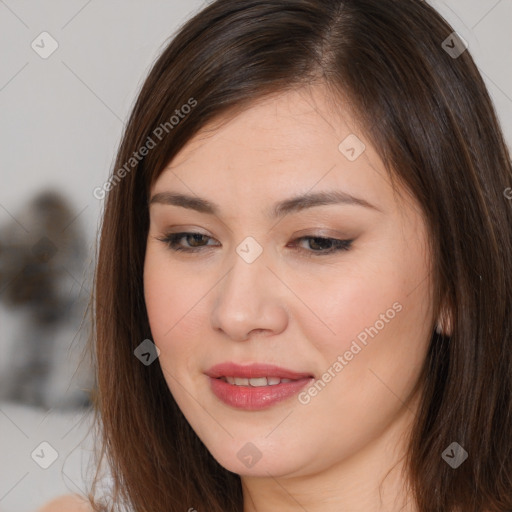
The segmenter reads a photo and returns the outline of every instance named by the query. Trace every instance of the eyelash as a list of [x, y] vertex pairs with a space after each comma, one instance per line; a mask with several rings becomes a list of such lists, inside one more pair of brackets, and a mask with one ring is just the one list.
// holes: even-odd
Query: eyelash
[[[193, 248], [184, 247], [177, 245], [179, 240], [187, 236], [200, 236], [204, 238], [212, 239], [213, 238], [201, 233], [191, 232], [170, 233], [162, 237], [157, 237], [158, 240], [166, 244], [169, 249], [175, 252], [195, 253], [208, 246], [204, 246]], [[309, 251], [302, 249], [307, 253], [307, 257], [325, 256], [342, 251], [348, 251], [351, 247], [353, 240], [344, 240], [312, 236], [304, 236], [294, 240], [295, 243], [304, 240], [310, 240], [312, 239], [324, 241], [329, 241], [333, 243], [334, 247], [328, 250], [316, 251]]]

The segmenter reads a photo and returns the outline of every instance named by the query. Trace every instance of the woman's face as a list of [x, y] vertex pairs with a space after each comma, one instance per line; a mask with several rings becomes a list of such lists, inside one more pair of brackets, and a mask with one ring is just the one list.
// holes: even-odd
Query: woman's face
[[[151, 191], [150, 224], [144, 268], [144, 292], [153, 340], [160, 350], [159, 362], [172, 395], [193, 429], [220, 464], [232, 472], [248, 476], [277, 476], [313, 474], [343, 462], [380, 440], [393, 425], [404, 425], [412, 416], [408, 402], [424, 361], [432, 325], [430, 265], [425, 226], [417, 203], [394, 194], [382, 162], [347, 110], [335, 115], [322, 88], [290, 92], [257, 104], [214, 132], [194, 138], [160, 175]], [[245, 366], [256, 363], [264, 367], [252, 373], [233, 367], [212, 374], [212, 368], [222, 362]], [[335, 201], [317, 201], [317, 194], [330, 194]], [[167, 235], [187, 232], [198, 235], [178, 236], [166, 242]], [[172, 200], [170, 194], [190, 196], [189, 200]], [[231, 380], [252, 376], [257, 380]], [[292, 380], [276, 384], [278, 377]], [[294, 197], [312, 196], [296, 202]]]

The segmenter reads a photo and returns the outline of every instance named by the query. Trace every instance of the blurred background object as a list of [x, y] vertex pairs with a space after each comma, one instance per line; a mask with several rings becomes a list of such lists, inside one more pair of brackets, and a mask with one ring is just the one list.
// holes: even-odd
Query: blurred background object
[[88, 251], [77, 213], [62, 194], [55, 190], [47, 190], [39, 193], [12, 215], [11, 221], [0, 227], [0, 307], [9, 309], [9, 334], [0, 337], [0, 401], [11, 401], [47, 408], [74, 408], [88, 405], [93, 382], [93, 369], [84, 351], [90, 331], [87, 305], [88, 293], [84, 288], [84, 273]]

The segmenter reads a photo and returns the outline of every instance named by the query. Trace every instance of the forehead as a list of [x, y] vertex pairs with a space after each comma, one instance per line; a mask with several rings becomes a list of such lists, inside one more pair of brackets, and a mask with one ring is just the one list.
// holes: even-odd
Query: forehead
[[311, 191], [340, 190], [355, 196], [363, 196], [368, 202], [384, 209], [392, 199], [388, 176], [378, 156], [358, 126], [357, 121], [342, 104], [333, 109], [333, 101], [324, 88], [318, 87], [285, 92], [257, 102], [219, 126], [213, 125], [206, 126], [192, 138], [161, 173], [153, 188], [153, 194], [170, 190], [210, 197], [216, 202], [226, 202], [226, 197], [237, 198], [239, 205], [248, 205], [252, 199], [261, 201], [263, 197], [275, 200]]
[[[355, 119], [341, 107], [335, 116], [332, 108], [333, 102], [325, 88], [320, 86], [283, 92], [256, 101], [237, 114], [229, 117], [226, 123], [221, 116], [219, 128], [215, 120], [193, 137], [174, 159], [172, 165], [176, 166], [191, 156], [198, 149], [208, 150], [209, 145], [226, 149], [233, 143], [233, 148], [251, 152], [262, 161], [269, 160], [279, 155], [288, 153], [289, 157], [323, 150], [337, 148], [340, 136], [345, 133], [351, 133], [359, 129], [350, 126], [355, 124]], [[226, 153], [226, 157], [236, 158], [242, 151], [231, 151]]]

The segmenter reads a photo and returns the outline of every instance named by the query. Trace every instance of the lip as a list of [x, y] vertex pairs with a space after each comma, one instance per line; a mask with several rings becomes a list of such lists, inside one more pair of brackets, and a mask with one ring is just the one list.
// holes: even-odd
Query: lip
[[231, 362], [226, 362], [215, 365], [204, 373], [208, 376], [215, 379], [228, 376], [233, 377], [248, 378], [271, 377], [278, 377], [284, 379], [288, 379], [297, 380], [305, 378], [312, 378], [313, 374], [306, 372], [297, 372], [281, 367], [269, 364], [259, 363], [255, 363], [247, 365], [241, 365]]
[[[250, 411], [266, 409], [296, 394], [315, 378], [309, 373], [298, 372], [268, 364], [252, 364], [243, 366], [229, 362], [213, 366], [205, 373], [209, 376], [210, 388], [217, 398], [227, 405], [239, 409]], [[292, 382], [282, 383], [270, 386], [258, 387], [232, 385], [219, 378], [228, 376], [244, 378], [277, 377], [284, 379], [292, 379]]]

